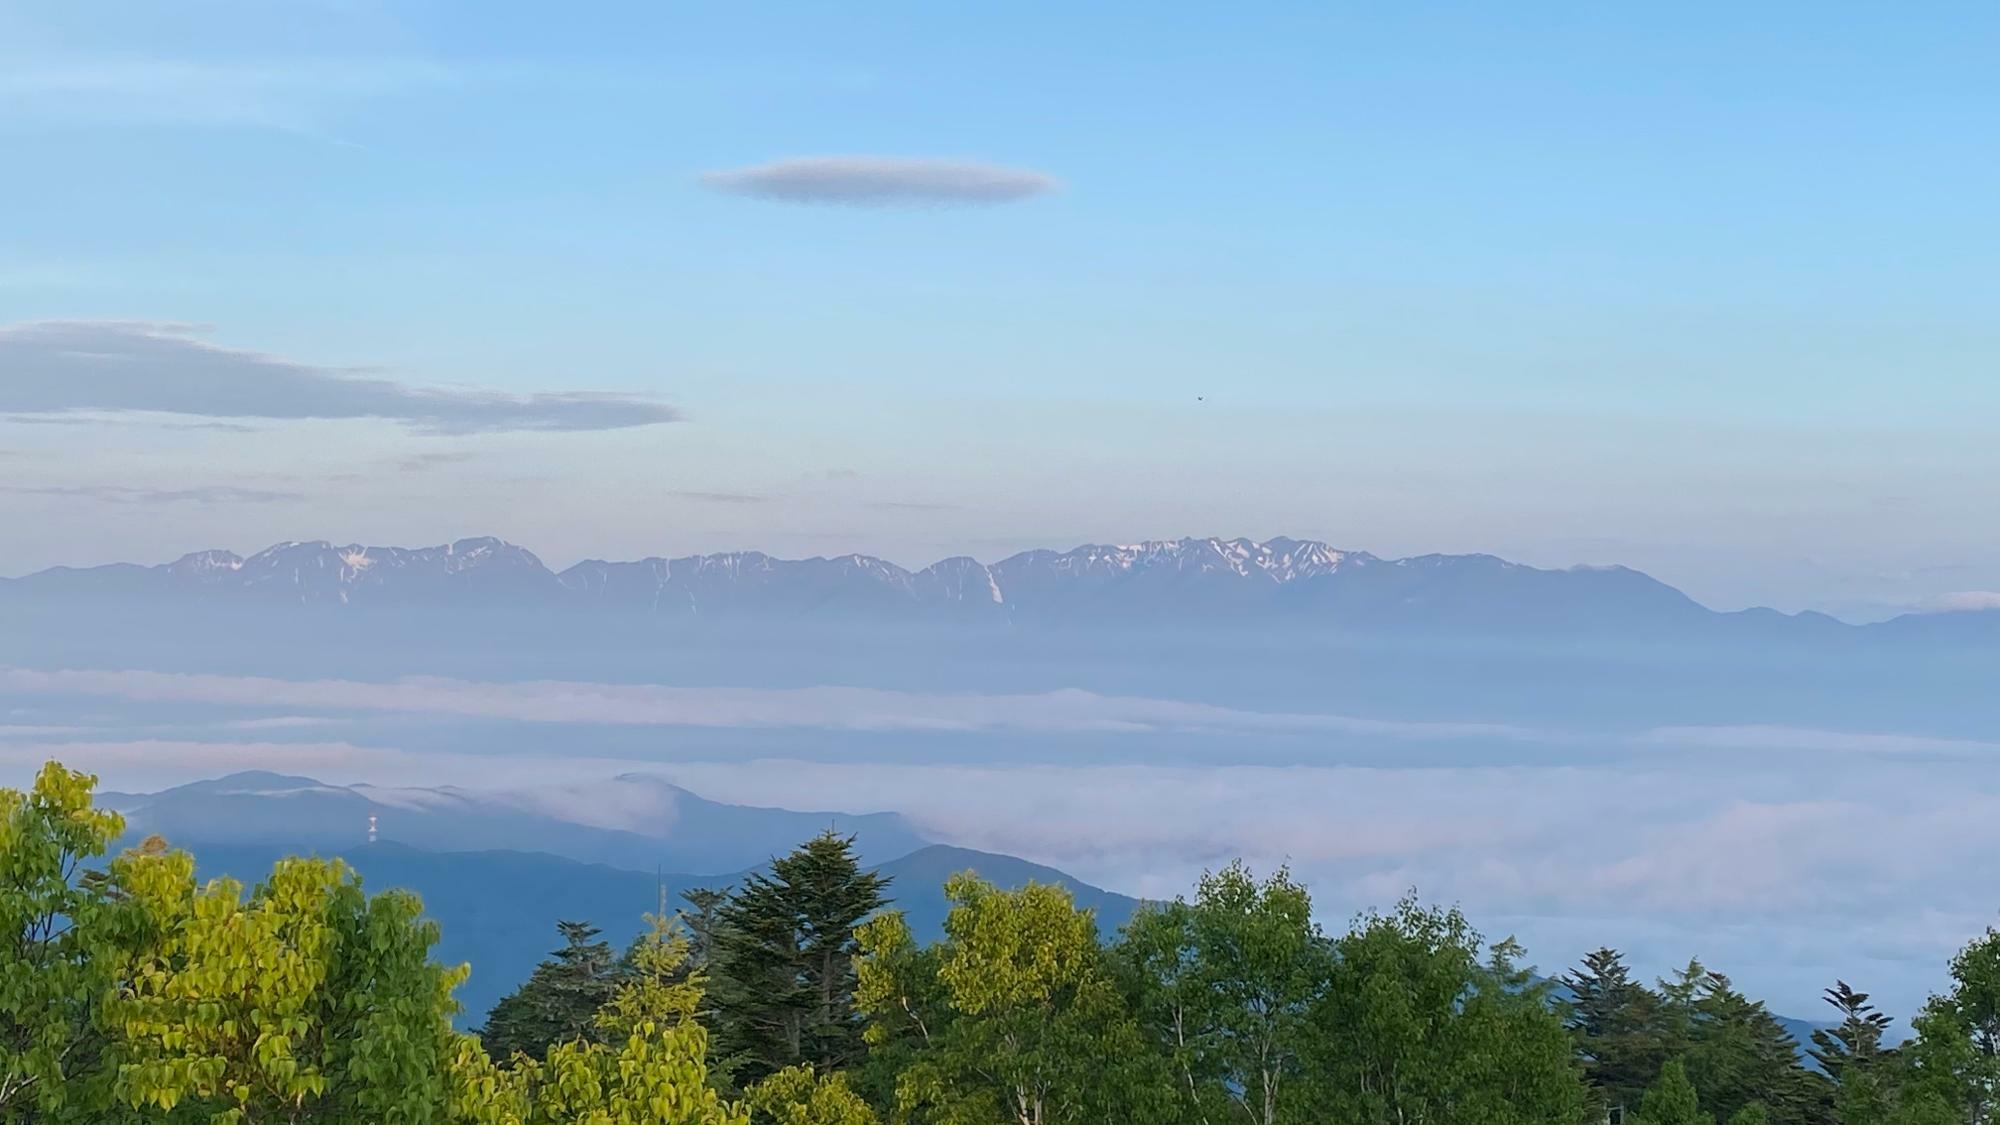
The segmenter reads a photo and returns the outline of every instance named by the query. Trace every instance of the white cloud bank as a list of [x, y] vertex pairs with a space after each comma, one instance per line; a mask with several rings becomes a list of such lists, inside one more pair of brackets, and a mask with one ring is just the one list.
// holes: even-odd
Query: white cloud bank
[[1895, 757], [1842, 756], [1808, 774], [1771, 761], [1721, 771], [1708, 761], [1664, 759], [1651, 766], [1513, 766], [1433, 768], [849, 763], [793, 761], [677, 763], [658, 767], [670, 779], [712, 799], [830, 807], [886, 807], [902, 811], [933, 835], [969, 846], [1024, 856], [1129, 893], [1166, 897], [1185, 891], [1201, 871], [1243, 856], [1261, 871], [1286, 863], [1311, 886], [1320, 915], [1331, 925], [1414, 888], [1429, 901], [1459, 903], [1490, 936], [1519, 935], [1544, 969], [1559, 970], [1601, 943], [1625, 949], [1641, 972], [1663, 973], [1697, 955], [1791, 1015], [1817, 1016], [1817, 994], [1837, 977], [1865, 981], [1898, 1016], [1907, 1016], [1941, 977], [1949, 954], [1996, 919], [1987, 888], [1961, 873], [2000, 847], [2000, 792], [1979, 763], [1938, 766]]
[[1186, 891], [1200, 871], [1242, 856], [1262, 871], [1287, 862], [1310, 886], [1329, 925], [1415, 888], [1429, 901], [1460, 903], [1489, 935], [1518, 934], [1543, 968], [1559, 969], [1602, 942], [1626, 949], [1642, 972], [1658, 972], [1698, 955], [1791, 1014], [1813, 1015], [1816, 994], [1836, 976], [1859, 981], [1905, 1016], [1937, 982], [1950, 951], [1993, 920], [1994, 903], [1962, 870], [2000, 847], [2000, 794], [1978, 763], [1925, 764], [1899, 757], [1841, 756], [1808, 774], [1771, 763], [1722, 772], [1694, 760], [1662, 759], [1652, 766], [1365, 767], [762, 760], [672, 760], [667, 748], [619, 757], [417, 752], [336, 740], [227, 742], [44, 737], [0, 742], [0, 763], [16, 783], [48, 756], [103, 773], [110, 788], [148, 788], [255, 767], [337, 783], [384, 782], [383, 799], [422, 799], [411, 787], [458, 784], [579, 822], [642, 830], [661, 817], [660, 789], [617, 779], [635, 771], [665, 778], [712, 799], [787, 807], [901, 811], [936, 839], [1045, 862], [1102, 886], [1156, 898]]
[[[1988, 764], [1999, 745], [1971, 740], [1768, 726], [1673, 727], [1587, 743], [1494, 725], [1409, 723], [1255, 711], [1081, 692], [976, 696], [833, 688], [754, 690], [554, 682], [494, 683], [428, 678], [379, 682], [0, 668], [0, 693], [37, 701], [0, 735], [0, 761], [16, 784], [47, 756], [102, 772], [112, 788], [152, 787], [249, 768], [398, 787], [453, 784], [516, 794], [523, 804], [605, 827], [640, 827], [660, 816], [659, 792], [613, 779], [635, 771], [663, 777], [711, 799], [799, 808], [901, 811], [940, 840], [1032, 858], [1124, 892], [1160, 897], [1183, 891], [1202, 870], [1242, 856], [1262, 870], [1287, 862], [1310, 884], [1329, 923], [1415, 888], [1432, 901], [1459, 902], [1489, 934], [1517, 933], [1546, 968], [1560, 968], [1600, 942], [1626, 949], [1647, 973], [1699, 955], [1792, 1014], [1813, 1014], [1816, 994], [1838, 974], [1907, 1013], [1936, 982], [1952, 949], [1995, 919], [1988, 889], [1961, 874], [2000, 848], [2000, 786]], [[751, 758], [725, 761], [695, 738], [606, 739], [595, 748], [590, 729], [611, 725], [923, 731], [933, 756], [925, 760]], [[552, 724], [561, 737], [446, 742], [444, 753], [368, 743], [400, 735], [279, 731], [343, 713]], [[1112, 732], [1128, 751], [1163, 730], [1218, 733], [1210, 763], [1019, 760], [1018, 750], [1046, 732]], [[238, 731], [249, 741], [116, 737], [133, 714], [78, 730], [62, 721], [106, 701], [238, 709], [214, 729]], [[1344, 765], [1335, 738], [1308, 763], [1251, 765], [1230, 757], [1264, 733], [1322, 731], [1364, 735], [1375, 761]], [[1476, 765], [1382, 765], [1382, 748], [1459, 735], [1480, 739]], [[549, 745], [584, 748], [573, 756], [539, 749]]]

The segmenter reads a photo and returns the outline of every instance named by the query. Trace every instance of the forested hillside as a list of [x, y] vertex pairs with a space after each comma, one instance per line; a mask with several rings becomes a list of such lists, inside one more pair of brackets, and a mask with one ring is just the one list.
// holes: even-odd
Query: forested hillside
[[[473, 971], [455, 993], [464, 1008], [457, 1025], [472, 1026], [545, 956], [553, 936], [551, 919], [589, 919], [622, 948], [646, 930], [642, 913], [665, 896], [669, 904], [681, 903], [685, 894], [732, 888], [750, 875], [749, 870], [713, 875], [624, 870], [536, 852], [430, 852], [386, 841], [314, 852], [341, 861], [373, 889], [405, 889], [420, 896], [427, 916], [444, 930], [434, 954], [451, 963], [468, 963]], [[1064, 886], [1081, 906], [1091, 907], [1106, 931], [1123, 924], [1138, 904], [1135, 900], [1096, 888], [1057, 871], [1008, 856], [934, 844], [871, 868], [892, 881], [896, 903], [920, 941], [941, 938], [949, 906], [942, 889], [948, 875], [970, 870], [1001, 887], [1014, 888], [1032, 882]], [[195, 854], [197, 880], [226, 875], [251, 885], [291, 850], [175, 840]]]
[[1914, 1037], [1891, 1047], [1887, 1017], [1842, 981], [1827, 990], [1837, 1025], [1814, 1035], [1807, 1056], [1763, 1007], [1696, 962], [1652, 986], [1635, 980], [1615, 950], [1599, 950], [1553, 986], [1535, 975], [1516, 942], [1485, 940], [1459, 912], [1407, 899], [1331, 933], [1314, 924], [1308, 892], [1282, 870], [1260, 877], [1239, 864], [1206, 876], [1186, 899], [1143, 906], [1114, 934], [1064, 888], [1033, 882], [1009, 891], [962, 872], [948, 877], [941, 939], [923, 943], [895, 905], [895, 882], [859, 862], [847, 837], [823, 834], [728, 889], [696, 888], [623, 950], [601, 939], [592, 919], [550, 918], [551, 956], [468, 1033], [454, 1030], [455, 990], [467, 973], [432, 956], [441, 931], [408, 892], [372, 894], [340, 860], [283, 858], [251, 889], [229, 878], [197, 883], [194, 858], [159, 839], [107, 857], [124, 824], [93, 802], [94, 778], [49, 763], [29, 793], [0, 789], [0, 916], [16, 938], [0, 946], [0, 1118], [10, 1122], [421, 1122], [511, 1125], [686, 1123], [981, 1125], [1084, 1123], [1499, 1125], [1538, 1123], [1936, 1125], [1993, 1121], [2000, 1084], [2000, 933], [1979, 935], [1950, 966], [1950, 986], [1913, 1019]]

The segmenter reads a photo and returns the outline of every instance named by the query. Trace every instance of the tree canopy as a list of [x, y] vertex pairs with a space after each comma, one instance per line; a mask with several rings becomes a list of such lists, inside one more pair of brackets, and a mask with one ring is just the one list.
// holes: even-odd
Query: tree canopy
[[922, 945], [844, 837], [822, 834], [730, 890], [701, 891], [618, 955], [588, 920], [557, 921], [560, 946], [488, 1014], [479, 1036], [457, 1031], [454, 992], [468, 971], [433, 956], [440, 934], [412, 894], [368, 891], [338, 859], [284, 858], [256, 883], [196, 879], [193, 857], [156, 838], [111, 856], [124, 824], [92, 801], [94, 779], [50, 763], [27, 792], [0, 790], [0, 964], [0, 1122], [450, 1125], [1049, 1125], [1137, 1121], [1197, 1125], [1991, 1125], [2000, 1106], [2000, 931], [1979, 935], [1950, 964], [1950, 985], [1917, 1013], [1903, 1042], [1867, 994], [1839, 980], [1825, 994], [1833, 1017], [1804, 1050], [1764, 1007], [1698, 961], [1648, 985], [1608, 946], [1552, 982], [1535, 974], [1512, 939], [1485, 940], [1459, 911], [1407, 899], [1332, 933], [1320, 926], [1309, 893], [1282, 868], [1261, 878], [1239, 863], [1204, 876], [1188, 898], [1148, 905], [1112, 935], [1061, 886], [997, 887], [968, 872], [950, 878], [943, 940]]

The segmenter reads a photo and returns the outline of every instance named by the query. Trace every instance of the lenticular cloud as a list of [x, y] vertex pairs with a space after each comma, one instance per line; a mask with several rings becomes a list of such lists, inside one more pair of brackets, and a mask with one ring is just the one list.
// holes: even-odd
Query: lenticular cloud
[[1041, 172], [972, 161], [852, 156], [827, 156], [786, 159], [745, 168], [707, 172], [701, 178], [706, 185], [726, 193], [790, 202], [880, 206], [991, 205], [1027, 199], [1054, 190], [1057, 181]]

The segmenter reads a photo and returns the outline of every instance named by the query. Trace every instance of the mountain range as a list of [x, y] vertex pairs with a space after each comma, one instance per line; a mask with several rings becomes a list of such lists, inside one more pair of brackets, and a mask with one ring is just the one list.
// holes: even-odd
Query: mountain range
[[1537, 568], [1482, 554], [1384, 558], [1315, 541], [1197, 538], [1022, 552], [990, 564], [959, 556], [913, 571], [865, 554], [788, 560], [753, 551], [617, 562], [588, 560], [555, 572], [527, 549], [489, 536], [416, 549], [309, 542], [282, 543], [246, 557], [222, 550], [199, 551], [166, 564], [54, 568], [0, 583], [0, 597], [191, 606], [286, 604], [298, 606], [496, 608], [591, 611], [672, 619], [843, 618], [1005, 622], [1274, 623], [1361, 630], [1431, 628], [1477, 631], [1751, 628], [1809, 636], [1845, 628], [1831, 617], [1760, 610], [1716, 613], [1647, 574], [1624, 567]]

